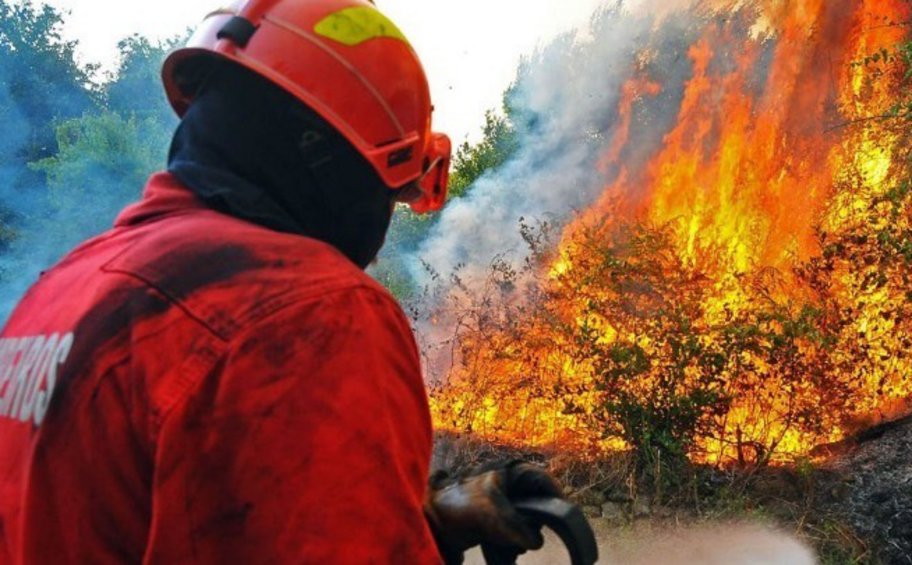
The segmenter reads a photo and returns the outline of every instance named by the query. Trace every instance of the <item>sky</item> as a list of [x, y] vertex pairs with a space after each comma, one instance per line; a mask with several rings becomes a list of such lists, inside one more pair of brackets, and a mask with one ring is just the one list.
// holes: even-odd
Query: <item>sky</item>
[[[378, 7], [399, 26], [418, 51], [431, 83], [433, 101], [437, 109], [434, 118], [435, 129], [449, 133], [456, 142], [479, 139], [485, 110], [499, 108], [502, 93], [513, 80], [520, 57], [563, 32], [586, 24], [603, 0], [377, 0]], [[63, 33], [66, 37], [80, 40], [80, 56], [84, 61], [100, 63], [109, 70], [116, 65], [116, 44], [121, 38], [137, 33], [153, 38], [166, 38], [179, 34], [197, 23], [208, 13], [226, 0], [161, 0], [139, 2], [134, 0], [43, 0], [70, 13]]]

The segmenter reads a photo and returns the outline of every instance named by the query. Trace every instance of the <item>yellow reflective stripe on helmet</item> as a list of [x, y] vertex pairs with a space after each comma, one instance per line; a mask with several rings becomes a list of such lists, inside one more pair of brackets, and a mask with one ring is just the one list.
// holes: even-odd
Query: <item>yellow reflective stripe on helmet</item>
[[397, 39], [409, 44], [408, 40], [395, 24], [380, 12], [370, 7], [363, 6], [347, 8], [331, 14], [317, 23], [314, 29], [317, 34], [349, 46], [355, 46], [371, 39], [383, 37]]

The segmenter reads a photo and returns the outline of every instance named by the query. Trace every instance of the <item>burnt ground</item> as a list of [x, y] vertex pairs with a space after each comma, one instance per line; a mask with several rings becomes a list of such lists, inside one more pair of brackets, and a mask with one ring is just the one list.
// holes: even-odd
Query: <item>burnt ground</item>
[[832, 473], [832, 478], [823, 484], [829, 491], [829, 496], [825, 497], [832, 511], [841, 515], [855, 530], [857, 535], [868, 542], [870, 550], [877, 560], [893, 565], [912, 565], [912, 417], [876, 427], [858, 436], [847, 452], [832, 459], [822, 467]]

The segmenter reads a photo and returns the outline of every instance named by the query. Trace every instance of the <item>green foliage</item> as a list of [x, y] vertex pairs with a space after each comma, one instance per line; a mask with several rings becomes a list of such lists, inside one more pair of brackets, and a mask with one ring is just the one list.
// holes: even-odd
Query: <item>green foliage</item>
[[176, 125], [177, 120], [166, 98], [160, 76], [161, 66], [167, 54], [184, 40], [176, 39], [163, 43], [154, 43], [141, 36], [132, 36], [117, 43], [121, 60], [118, 70], [109, 76], [103, 90], [107, 108], [125, 116], [134, 115], [141, 118], [154, 118], [164, 126]]
[[[101, 231], [109, 226], [114, 214], [128, 202], [137, 199], [148, 175], [161, 167], [164, 162], [169, 133], [155, 118], [124, 117], [114, 112], [102, 112], [63, 122], [57, 129], [58, 154], [33, 163], [33, 168], [44, 173], [48, 181], [50, 203], [54, 210], [69, 217], [68, 228], [71, 235], [65, 239], [73, 241]], [[86, 203], [92, 203], [87, 211]]]
[[60, 12], [47, 5], [36, 7], [31, 1], [15, 2], [0, 0], [0, 121], [4, 124], [0, 138], [0, 250], [7, 252], [24, 228], [24, 217], [32, 212], [42, 195], [44, 184], [41, 175], [28, 168], [28, 162], [50, 156], [54, 150], [54, 120], [77, 117], [92, 107], [96, 94], [90, 79], [94, 67], [80, 67], [75, 60], [75, 42], [63, 40], [61, 34], [62, 17]]
[[406, 206], [400, 204], [395, 211], [384, 247], [380, 254], [376, 263], [370, 267], [369, 272], [371, 276], [381, 283], [399, 300], [406, 301], [417, 295], [421, 291], [414, 285], [412, 277], [408, 273], [407, 260], [416, 250], [421, 241], [425, 238], [436, 219], [433, 215], [417, 215]]
[[452, 196], [457, 198], [465, 195], [474, 182], [480, 178], [484, 173], [494, 170], [505, 163], [515, 152], [518, 146], [518, 141], [515, 129], [505, 103], [505, 112], [503, 116], [491, 111], [486, 112], [482, 140], [474, 146], [465, 141], [458, 147], [454, 160], [454, 165], [450, 183], [450, 192]]
[[48, 6], [36, 8], [29, 2], [18, 4], [0, 1], [0, 114], [5, 123], [4, 135], [0, 136], [0, 185], [9, 193], [7, 202], [16, 214], [0, 212], [0, 248], [4, 253], [0, 267], [5, 296], [16, 296], [31, 279], [79, 242], [108, 228], [119, 210], [139, 196], [148, 174], [163, 168], [170, 135], [176, 121], [164, 97], [158, 74], [167, 45], [156, 45], [136, 36], [120, 42], [121, 65], [98, 86], [90, 80], [98, 68], [78, 65], [75, 59], [75, 43], [60, 39], [61, 14]]
[[35, 162], [32, 167], [47, 174], [52, 194], [59, 207], [65, 207], [65, 188], [72, 185], [80, 185], [85, 188], [92, 184], [91, 180], [99, 174], [102, 178], [121, 179], [135, 187], [142, 185], [148, 174], [161, 166], [166, 149], [169, 133], [151, 118], [142, 119], [135, 116], [125, 117], [113, 112], [105, 112], [98, 114], [88, 114], [80, 118], [66, 121], [57, 127], [57, 155]]
[[[50, 234], [58, 255], [82, 240], [108, 228], [117, 212], [130, 202], [137, 199], [148, 176], [164, 167], [171, 133], [177, 121], [164, 96], [159, 77], [161, 65], [170, 44], [154, 44], [143, 38], [134, 36], [119, 42], [120, 64], [116, 72], [107, 74], [107, 82], [91, 91], [97, 104], [77, 117], [60, 117], [52, 121], [55, 152], [30, 162], [29, 170], [42, 174], [47, 189], [45, 213], [33, 219], [32, 229], [39, 233]], [[74, 44], [68, 43], [61, 52], [71, 58]], [[45, 11], [51, 19], [54, 13]]]
[[415, 286], [412, 278], [408, 275], [405, 264], [396, 258], [385, 258], [370, 268], [370, 272], [371, 276], [380, 283], [396, 297], [400, 300], [407, 300], [416, 295], [420, 291]]
[[36, 8], [29, 0], [19, 3], [0, 0], [0, 88], [8, 98], [3, 105], [13, 105], [27, 130], [25, 140], [14, 154], [16, 159], [23, 163], [50, 155], [54, 148], [53, 121], [74, 117], [90, 109], [96, 94], [90, 78], [95, 67], [78, 65], [75, 58], [76, 41], [63, 41], [61, 34], [62, 14], [46, 4]]

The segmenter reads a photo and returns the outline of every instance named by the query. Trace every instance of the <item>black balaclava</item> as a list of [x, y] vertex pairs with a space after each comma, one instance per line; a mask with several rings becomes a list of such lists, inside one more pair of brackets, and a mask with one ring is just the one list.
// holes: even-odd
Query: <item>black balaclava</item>
[[392, 215], [392, 193], [364, 157], [346, 140], [320, 117], [290, 94], [255, 74], [238, 66], [225, 64], [213, 72], [184, 117], [174, 136], [169, 157], [169, 171], [212, 209], [276, 230], [307, 236], [333, 245], [362, 269], [372, 262], [382, 246]]

